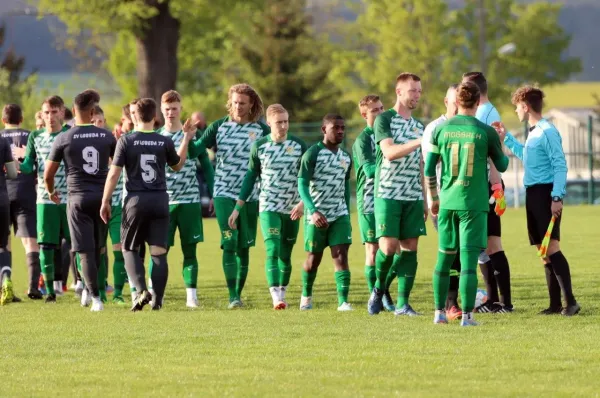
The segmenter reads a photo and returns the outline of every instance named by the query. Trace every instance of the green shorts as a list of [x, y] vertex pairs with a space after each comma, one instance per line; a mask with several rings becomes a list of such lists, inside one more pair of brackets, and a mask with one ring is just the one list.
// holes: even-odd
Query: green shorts
[[71, 239], [68, 225], [66, 209], [68, 205], [64, 204], [57, 205], [55, 204], [36, 204], [37, 218], [37, 237], [38, 243], [60, 245], [61, 238]]
[[175, 233], [178, 228], [179, 230], [180, 240], [182, 245], [200, 243], [198, 242], [203, 242], [203, 232], [202, 209], [200, 203], [185, 203], [183, 204], [179, 204], [169, 205], [169, 238], [168, 243], [169, 247], [174, 246], [175, 240]]
[[408, 201], [394, 200], [375, 198], [375, 218], [377, 229], [376, 234], [377, 238], [384, 237], [389, 237], [396, 238], [400, 240], [415, 238], [426, 235], [426, 231], [424, 215], [424, 203], [422, 200], [414, 201]]
[[108, 224], [108, 232], [112, 245], [120, 244], [121, 236], [120, 232], [121, 228], [122, 210], [122, 205], [118, 205], [112, 207], [111, 217]]
[[358, 220], [362, 243], [377, 243], [376, 231], [375, 214], [373, 213], [368, 214], [364, 214], [358, 213]]
[[292, 245], [296, 243], [299, 228], [300, 220], [292, 220], [289, 214], [266, 211], [259, 213], [259, 216], [263, 238], [265, 242], [270, 239], [278, 239], [282, 243], [286, 243]]
[[[352, 244], [352, 228], [349, 214], [338, 218], [334, 221], [330, 222], [327, 228], [317, 228], [315, 225], [305, 221], [304, 230], [304, 235], [305, 249], [307, 252], [318, 253], [323, 252], [325, 248], [344, 244]], [[310, 220], [310, 218], [305, 218], [305, 220]]]
[[258, 220], [258, 201], [252, 202], [247, 202], [241, 209], [237, 222], [237, 230], [232, 230], [228, 224], [228, 220], [235, 207], [236, 200], [222, 197], [218, 197], [214, 199], [214, 206], [218, 224], [221, 232], [221, 248], [231, 250], [243, 249], [255, 246]]
[[457, 250], [460, 245], [460, 250], [481, 250], [487, 248], [487, 212], [483, 211], [467, 211], [440, 209], [438, 217], [438, 234], [439, 248], [442, 250]]

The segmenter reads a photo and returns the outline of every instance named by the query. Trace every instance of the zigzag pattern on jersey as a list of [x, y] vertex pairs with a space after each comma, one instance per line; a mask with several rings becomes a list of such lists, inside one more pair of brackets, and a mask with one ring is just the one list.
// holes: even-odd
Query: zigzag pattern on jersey
[[120, 175], [112, 197], [111, 206], [120, 206], [122, 202], [123, 198], [124, 183], [123, 181], [124, 169], [122, 169], [122, 173]]
[[317, 210], [323, 214], [330, 223], [343, 215], [348, 215], [348, 211], [345, 200], [345, 182], [347, 173], [351, 163], [351, 158], [346, 152], [340, 149], [335, 153], [323, 148], [318, 153], [313, 177], [310, 182], [310, 193]]
[[[374, 213], [374, 193], [375, 187], [374, 182], [374, 178], [367, 178], [364, 184], [363, 191], [363, 207], [362, 212], [365, 214], [370, 214]], [[373, 155], [375, 155], [376, 147], [375, 139], [374, 134], [370, 134], [369, 136]]]
[[[37, 204], [54, 204], [50, 199], [45, 189], [44, 178], [45, 162], [48, 157], [52, 147], [52, 145], [58, 134], [52, 135], [45, 132], [40, 132], [34, 139], [35, 150], [37, 156], [38, 170], [37, 168], [38, 176], [37, 199]], [[58, 193], [60, 197], [61, 204], [67, 204], [67, 185], [66, 174], [64, 166], [64, 162], [61, 162], [54, 179], [55, 189]]]
[[259, 199], [259, 212], [269, 211], [289, 214], [299, 201], [298, 186], [298, 179], [297, 177], [302, 155], [302, 148], [300, 144], [292, 140], [288, 140], [279, 144], [271, 142], [267, 142], [258, 149], [258, 154], [261, 166], [261, 187]]
[[[262, 136], [263, 132], [262, 127], [257, 123], [252, 123], [244, 125], [240, 125], [234, 122], [225, 122], [218, 128], [216, 141], [217, 143], [217, 152], [216, 156], [217, 162], [215, 174], [214, 197], [227, 197], [233, 199], [237, 199], [241, 189], [242, 183], [248, 168], [251, 147], [254, 142]], [[258, 181], [248, 201], [257, 201], [260, 186]]]
[[[419, 200], [423, 198], [423, 193], [421, 181], [420, 163], [421, 155], [421, 148], [419, 148], [407, 156], [391, 161], [384, 158], [381, 167], [379, 178], [379, 185], [376, 193], [378, 198], [397, 200]], [[397, 114], [392, 118], [390, 127], [395, 144], [403, 144], [422, 136], [423, 132], [423, 125], [413, 118], [406, 120]]]
[[[186, 158], [183, 168], [177, 172], [172, 171], [167, 165], [166, 174], [167, 192], [169, 196], [169, 204], [200, 203], [200, 194], [198, 182], [196, 174], [197, 170], [196, 164], [193, 159]], [[184, 137], [182, 130], [174, 134], [164, 131], [161, 134], [172, 139], [176, 148], [179, 148]]]

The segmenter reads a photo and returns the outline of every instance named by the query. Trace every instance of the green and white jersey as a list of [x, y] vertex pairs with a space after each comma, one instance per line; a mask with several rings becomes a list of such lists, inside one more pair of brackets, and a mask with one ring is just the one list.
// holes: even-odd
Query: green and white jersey
[[259, 212], [269, 211], [289, 214], [299, 201], [298, 186], [298, 175], [302, 157], [306, 150], [306, 144], [298, 138], [288, 135], [288, 139], [280, 143], [274, 142], [269, 134], [256, 142], [252, 147], [249, 169], [260, 178]]
[[124, 198], [123, 192], [124, 188], [123, 176], [125, 172], [123, 169], [120, 175], [112, 197], [111, 206], [121, 206]]
[[[325, 147], [324, 143], [320, 142], [308, 149], [302, 158], [301, 167], [298, 177], [309, 181], [309, 187], [310, 195], [318, 212], [322, 214], [327, 218], [328, 222], [332, 222], [344, 215], [349, 215], [345, 194], [346, 181], [350, 179], [350, 172], [352, 164], [351, 155], [341, 148], [334, 152]], [[305, 215], [307, 219], [313, 215], [305, 205]]]
[[382, 140], [391, 138], [395, 144], [403, 144], [421, 137], [423, 133], [424, 127], [422, 123], [412, 117], [408, 120], [397, 114], [393, 108], [377, 116], [374, 125], [375, 142], [377, 143], [377, 152], [376, 157], [377, 161], [375, 181], [375, 198], [409, 201], [423, 200], [423, 191], [421, 177], [421, 147], [404, 157], [389, 162], [384, 156], [379, 145]]
[[[188, 156], [181, 170], [176, 172], [167, 167], [166, 172], [167, 192], [169, 196], [169, 204], [200, 203], [200, 190], [197, 177], [197, 168], [195, 160]], [[179, 148], [185, 136], [184, 132], [181, 130], [174, 133], [169, 132], [163, 127], [156, 132], [173, 140], [175, 148]]]
[[[38, 176], [37, 189], [37, 204], [55, 204], [50, 199], [45, 187], [44, 180], [45, 162], [51, 150], [53, 143], [58, 135], [71, 128], [66, 124], [59, 132], [52, 134], [48, 133], [45, 128], [40, 130], [36, 130], [29, 135], [26, 149], [25, 158], [27, 162], [37, 162], [37, 172]], [[67, 204], [67, 182], [64, 162], [61, 162], [54, 179], [55, 191], [60, 195], [61, 204]]]
[[[213, 197], [224, 197], [236, 200], [239, 195], [245, 175], [248, 169], [251, 147], [257, 140], [270, 133], [269, 127], [261, 122], [255, 122], [243, 124], [239, 124], [233, 121], [227, 116], [210, 124], [202, 135], [201, 140], [206, 148], [212, 148], [216, 146], [216, 156], [215, 179]], [[253, 192], [247, 201], [257, 201], [260, 185], [257, 181]]]
[[357, 138], [354, 143], [352, 149], [357, 182], [357, 208], [360, 214], [374, 214], [374, 176], [370, 174], [370, 170], [374, 170], [376, 162], [376, 147], [373, 128], [367, 126]]

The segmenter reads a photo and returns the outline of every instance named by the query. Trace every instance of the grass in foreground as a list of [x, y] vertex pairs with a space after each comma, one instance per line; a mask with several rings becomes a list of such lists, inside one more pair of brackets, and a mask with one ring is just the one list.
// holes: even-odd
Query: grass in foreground
[[[332, 266], [326, 257], [320, 269], [314, 293], [315, 311], [299, 313], [300, 269], [304, 256], [300, 239], [293, 257], [295, 266], [288, 300], [292, 308], [281, 312], [271, 311], [269, 294], [265, 283], [262, 244], [251, 251], [251, 268], [244, 299], [247, 309], [226, 311], [227, 295], [221, 268], [217, 226], [214, 220], [205, 221], [206, 241], [198, 249], [201, 264], [199, 286], [201, 309], [193, 311], [186, 310], [180, 268], [180, 250], [176, 246], [169, 257], [171, 272], [165, 307], [159, 312], [129, 313], [129, 306], [107, 305], [103, 313], [94, 314], [80, 306], [71, 292], [54, 305], [27, 301], [0, 308], [0, 360], [2, 364], [1, 396], [224, 396], [378, 396], [393, 395], [428, 396], [435, 395], [458, 396], [541, 396], [592, 396], [600, 389], [599, 307], [595, 300], [597, 293], [596, 243], [600, 238], [600, 207], [568, 207], [562, 233], [564, 251], [572, 266], [574, 291], [583, 308], [580, 316], [569, 319], [558, 316], [542, 317], [535, 314], [548, 304], [543, 270], [527, 239], [524, 210], [509, 210], [503, 217], [505, 248], [512, 267], [514, 301], [517, 310], [513, 315], [477, 315], [483, 326], [462, 330], [456, 322], [446, 326], [433, 326], [431, 275], [436, 255], [436, 233], [428, 223], [430, 235], [422, 240], [417, 281], [412, 295], [413, 306], [425, 314], [418, 319], [396, 318], [388, 312], [371, 318], [366, 312], [367, 290], [363, 274], [364, 256], [356, 224], [350, 256], [353, 278], [350, 298], [356, 311], [338, 314]], [[14, 281], [19, 295], [24, 298], [26, 271], [21, 245], [13, 241]]]

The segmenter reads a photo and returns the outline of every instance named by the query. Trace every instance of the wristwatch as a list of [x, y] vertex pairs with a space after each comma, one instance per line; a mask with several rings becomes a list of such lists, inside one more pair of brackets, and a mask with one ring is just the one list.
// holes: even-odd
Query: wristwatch
[[558, 196], [553, 196], [552, 199], [553, 202], [562, 202], [562, 198]]

